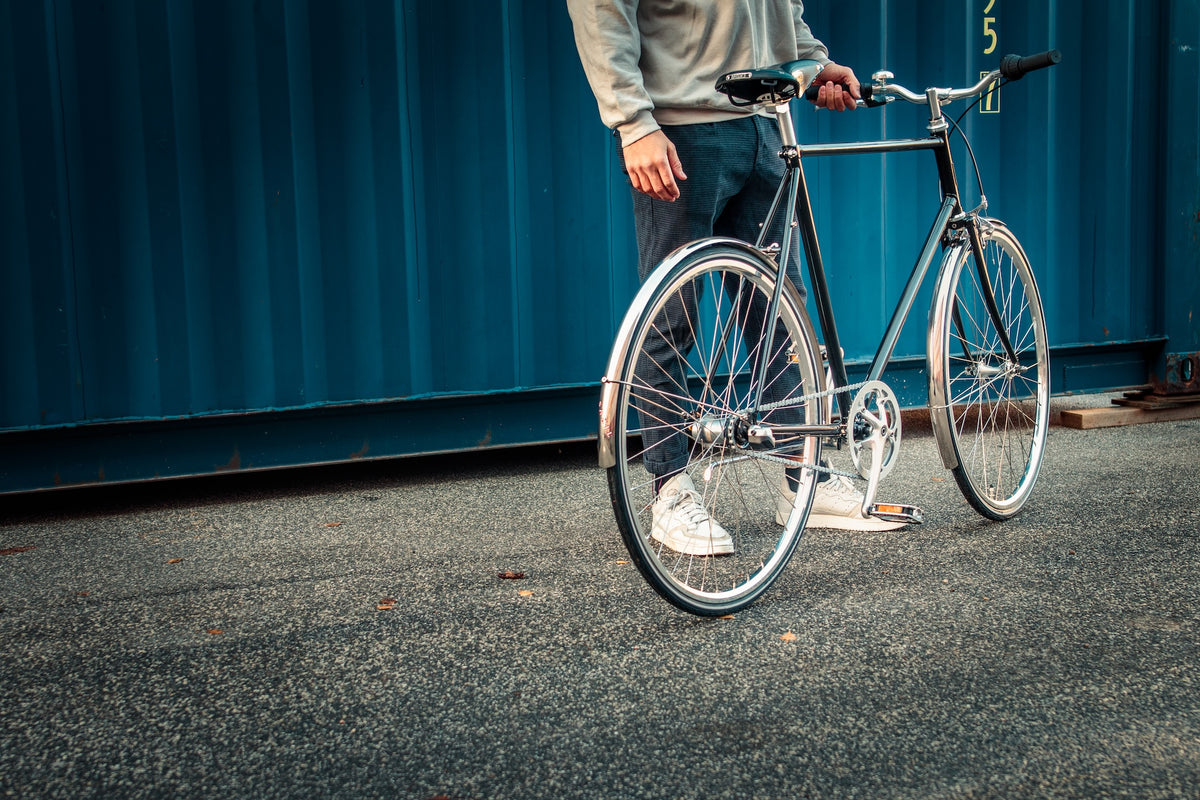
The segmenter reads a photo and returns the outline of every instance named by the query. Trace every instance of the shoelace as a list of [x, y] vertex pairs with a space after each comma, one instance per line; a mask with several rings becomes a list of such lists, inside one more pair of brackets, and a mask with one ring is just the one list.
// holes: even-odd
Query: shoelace
[[[685, 518], [689, 525], [696, 525], [708, 522], [710, 517], [703, 505], [702, 499], [698, 493], [692, 490], [682, 490], [669, 500], [669, 507], [678, 511], [681, 517]], [[680, 508], [685, 502], [690, 506], [686, 508]]]
[[835, 476], [826, 484], [830, 484], [826, 490], [838, 495], [849, 498], [858, 494], [858, 493], [849, 479], [842, 476]]

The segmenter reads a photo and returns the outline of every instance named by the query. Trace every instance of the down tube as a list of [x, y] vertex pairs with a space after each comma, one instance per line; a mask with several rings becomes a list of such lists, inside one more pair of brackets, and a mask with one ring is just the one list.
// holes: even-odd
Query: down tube
[[868, 374], [868, 380], [878, 380], [881, 376], [891, 358], [898, 339], [927, 271], [939, 253], [942, 237], [951, 216], [957, 207], [957, 198], [948, 195], [943, 201], [942, 207], [928, 235], [921, 253], [914, 267], [907, 284], [898, 302], [894, 313], [870, 367]]

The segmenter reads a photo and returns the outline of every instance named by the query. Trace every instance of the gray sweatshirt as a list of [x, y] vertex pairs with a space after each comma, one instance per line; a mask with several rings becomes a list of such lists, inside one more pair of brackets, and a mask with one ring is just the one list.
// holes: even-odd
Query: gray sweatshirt
[[579, 55], [605, 125], [618, 131], [625, 146], [665, 126], [724, 120], [755, 112], [733, 107], [725, 96], [713, 89], [716, 79], [725, 72], [767, 66], [804, 57], [828, 63], [828, 51], [803, 21], [803, 3], [798, 0], [567, 0]]

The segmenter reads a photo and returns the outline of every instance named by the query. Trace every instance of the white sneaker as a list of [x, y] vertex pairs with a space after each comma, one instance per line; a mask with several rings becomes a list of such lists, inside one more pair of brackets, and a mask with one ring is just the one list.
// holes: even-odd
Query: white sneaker
[[684, 473], [679, 473], [667, 481], [659, 492], [652, 508], [653, 517], [652, 538], [678, 553], [696, 556], [710, 556], [730, 554], [734, 552], [734, 543], [729, 533], [709, 515], [690, 477]]
[[[905, 523], [863, 516], [861, 510], [863, 494], [857, 491], [849, 479], [835, 475], [830, 480], [818, 483], [807, 523], [808, 527], [870, 532], [895, 530], [904, 527]], [[795, 500], [795, 492], [790, 490], [786, 476], [777, 499], [776, 524], [785, 525]]]

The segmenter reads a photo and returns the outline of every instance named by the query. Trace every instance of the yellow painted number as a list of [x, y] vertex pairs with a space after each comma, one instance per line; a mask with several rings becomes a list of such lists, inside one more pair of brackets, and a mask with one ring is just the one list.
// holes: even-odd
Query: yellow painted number
[[984, 36], [990, 40], [990, 44], [983, 51], [985, 55], [993, 53], [997, 47], [998, 39], [997, 34], [993, 26], [996, 21], [996, 16], [986, 16], [991, 13], [996, 1], [997, 0], [988, 0], [987, 4], [983, 11], [984, 17]]
[[[992, 13], [997, 0], [988, 0], [983, 11], [983, 32], [988, 44], [982, 52], [986, 55], [990, 55], [996, 50], [998, 43], [998, 36], [995, 26], [997, 19]], [[1000, 113], [999, 102], [998, 81], [990, 86], [979, 107], [980, 113]], [[988, 73], [981, 73], [982, 78]]]
[[[1000, 113], [999, 90], [999, 81], [997, 80], [990, 85], [987, 92], [984, 96], [979, 108], [980, 113]], [[981, 79], [989, 73], [983, 70], [980, 74]]]

